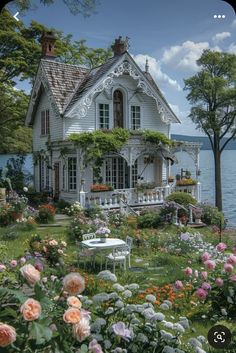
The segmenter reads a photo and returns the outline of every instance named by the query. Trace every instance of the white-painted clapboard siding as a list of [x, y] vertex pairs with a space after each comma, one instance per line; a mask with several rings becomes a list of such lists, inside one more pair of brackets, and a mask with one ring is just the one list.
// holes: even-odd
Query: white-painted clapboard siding
[[88, 111], [86, 116], [82, 118], [75, 117], [73, 118], [65, 118], [64, 127], [64, 136], [65, 140], [71, 133], [76, 133], [84, 131], [92, 131], [98, 128], [98, 103], [110, 104], [110, 127], [113, 128], [113, 120], [112, 97], [115, 89], [119, 89], [123, 92], [124, 98], [124, 103], [125, 127], [130, 129], [130, 114], [132, 105], [139, 105], [141, 108], [141, 129], [150, 129], [162, 132], [168, 136], [169, 134], [169, 126], [162, 122], [158, 113], [155, 100], [143, 93], [137, 93], [137, 81], [128, 76], [122, 76], [115, 79], [113, 86], [109, 92], [107, 93], [102, 92], [97, 95]]
[[33, 150], [34, 152], [42, 150], [47, 150], [46, 142], [48, 141], [48, 136], [41, 136], [41, 111], [49, 109], [50, 132], [50, 137], [51, 141], [61, 140], [63, 138], [62, 129], [62, 121], [61, 117], [56, 117], [49, 100], [45, 92], [44, 91], [41, 95], [40, 99], [35, 116], [34, 122], [33, 125]]

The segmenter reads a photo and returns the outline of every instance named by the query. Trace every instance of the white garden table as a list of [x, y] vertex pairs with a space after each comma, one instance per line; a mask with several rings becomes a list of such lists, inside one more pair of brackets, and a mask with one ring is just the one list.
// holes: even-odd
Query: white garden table
[[[96, 249], [96, 251], [101, 251], [115, 248], [126, 244], [125, 241], [122, 240], [117, 238], [108, 238], [107, 237], [106, 242], [101, 242], [100, 238], [92, 238], [94, 239], [85, 240], [81, 242], [81, 245], [85, 247], [90, 248]], [[100, 268], [102, 269], [102, 255], [101, 258], [101, 264]]]

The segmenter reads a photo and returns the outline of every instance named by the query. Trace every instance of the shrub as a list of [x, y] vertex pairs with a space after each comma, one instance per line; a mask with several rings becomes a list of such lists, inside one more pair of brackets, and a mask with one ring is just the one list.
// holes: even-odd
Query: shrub
[[158, 227], [161, 223], [161, 218], [159, 214], [152, 212], [152, 213], [150, 212], [138, 217], [137, 220], [138, 229], [139, 228], [154, 228]]
[[99, 218], [103, 220], [105, 219], [105, 214], [104, 214], [102, 209], [97, 205], [92, 205], [94, 206], [90, 206], [84, 209], [84, 215], [89, 218], [94, 219]]
[[52, 205], [48, 204], [44, 204], [46, 205], [42, 205], [39, 207], [38, 220], [41, 223], [48, 223], [54, 221], [55, 209]]
[[64, 213], [68, 215], [69, 216], [75, 216], [75, 215], [80, 213], [84, 211], [83, 210], [79, 202], [77, 200], [74, 204], [70, 205], [64, 209]]
[[218, 208], [211, 205], [202, 203], [197, 206], [203, 211], [202, 220], [205, 224], [210, 225], [217, 225], [219, 228], [224, 226], [224, 217], [223, 213], [218, 210]]
[[166, 201], [173, 201], [181, 205], [182, 205], [187, 208], [189, 204], [191, 204], [195, 205], [197, 201], [189, 194], [184, 192], [175, 192], [166, 197]]
[[65, 213], [65, 209], [70, 207], [71, 206], [70, 203], [62, 199], [58, 200], [55, 204], [55, 205], [57, 212], [60, 212]]
[[29, 204], [34, 207], [38, 207], [38, 206], [47, 202], [49, 194], [46, 192], [37, 192], [31, 191], [33, 192], [28, 192], [27, 195]]

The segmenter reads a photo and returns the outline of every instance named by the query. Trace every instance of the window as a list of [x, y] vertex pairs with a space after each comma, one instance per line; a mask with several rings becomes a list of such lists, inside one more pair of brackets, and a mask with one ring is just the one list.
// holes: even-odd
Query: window
[[120, 90], [116, 90], [114, 91], [113, 100], [113, 109], [114, 125], [115, 129], [117, 127], [123, 128], [124, 126], [123, 107], [123, 95], [121, 91]]
[[113, 158], [107, 158], [106, 161], [105, 165], [106, 177], [106, 183], [112, 185], [114, 189], [120, 189], [127, 188], [128, 186], [128, 169], [127, 162], [121, 157], [117, 157]]
[[47, 165], [46, 167], [46, 173], [45, 184], [46, 190], [49, 190], [49, 183], [50, 185], [49, 178], [49, 169]]
[[141, 116], [140, 111], [140, 106], [131, 106], [131, 129], [134, 130], [140, 129], [141, 125], [141, 121], [140, 116]]
[[71, 191], [76, 190], [77, 186], [76, 179], [77, 179], [76, 166], [76, 157], [69, 157], [68, 160], [68, 187], [69, 191]]
[[43, 110], [45, 111], [41, 111], [41, 135], [44, 136], [48, 135], [49, 133], [49, 110]]
[[132, 188], [136, 187], [138, 180], [138, 161], [136, 160], [134, 164], [132, 166]]
[[62, 173], [62, 189], [65, 190], [66, 186], [66, 179], [65, 181], [66, 175], [66, 166], [64, 163]]
[[99, 125], [100, 129], [109, 129], [109, 105], [107, 104], [99, 104]]

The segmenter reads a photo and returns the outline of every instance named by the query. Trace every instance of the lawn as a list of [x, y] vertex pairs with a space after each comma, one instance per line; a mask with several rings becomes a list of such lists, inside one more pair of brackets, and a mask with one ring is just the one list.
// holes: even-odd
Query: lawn
[[[125, 272], [117, 268], [116, 272], [118, 283], [122, 286], [132, 283], [137, 283], [139, 287], [138, 291], [134, 292], [131, 297], [126, 299], [128, 304], [143, 304], [147, 295], [154, 295], [156, 300], [153, 304], [153, 308], [164, 314], [167, 328], [169, 322], [186, 316], [191, 324], [181, 339], [183, 352], [221, 352], [219, 349], [215, 350], [202, 342], [202, 348], [198, 350], [187, 343], [190, 338], [202, 336], [207, 337], [208, 330], [216, 323], [222, 323], [231, 328], [234, 319], [219, 315], [213, 317], [210, 302], [198, 301], [189, 287], [185, 287], [183, 291], [179, 292], [173, 289], [176, 280], [186, 283], [185, 267], [191, 267], [196, 272], [199, 268], [204, 269], [199, 259], [200, 255], [199, 251], [186, 241], [180, 241], [181, 230], [174, 225], [163, 225], [156, 228], [149, 228], [139, 229], [131, 217], [118, 225], [113, 223], [110, 227], [112, 236], [125, 239], [126, 235], [132, 236], [134, 240], [131, 261], [131, 268]], [[46, 264], [44, 271], [46, 276], [54, 275], [63, 276], [70, 270], [79, 272], [86, 278], [86, 286], [85, 295], [91, 296], [104, 291], [112, 292], [112, 285], [97, 278], [100, 268], [99, 258], [96, 258], [96, 269], [87, 267], [85, 271], [78, 261], [79, 249], [68, 230], [69, 220], [61, 222], [60, 226], [50, 225], [29, 230], [22, 230], [19, 226], [0, 228], [0, 253], [2, 262], [6, 263], [14, 259], [19, 260], [29, 249], [29, 239], [36, 234], [40, 236], [42, 240], [47, 239], [53, 239], [58, 242], [65, 241], [67, 245], [64, 260], [64, 265], [58, 266]], [[213, 248], [219, 243], [219, 235], [212, 233], [211, 228], [207, 227], [200, 231], [204, 243]], [[234, 244], [235, 232], [223, 234], [222, 241], [227, 244], [229, 250]], [[172, 305], [167, 308], [162, 307], [166, 300], [171, 301]], [[197, 233], [193, 230], [183, 228], [181, 232]], [[156, 352], [173, 352], [170, 350], [156, 350]], [[226, 350], [222, 350], [222, 352], [235, 352], [230, 348]], [[0, 273], [0, 278], [3, 282], [3, 273]], [[108, 348], [105, 352], [110, 352]]]

